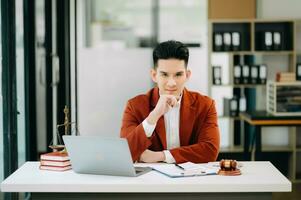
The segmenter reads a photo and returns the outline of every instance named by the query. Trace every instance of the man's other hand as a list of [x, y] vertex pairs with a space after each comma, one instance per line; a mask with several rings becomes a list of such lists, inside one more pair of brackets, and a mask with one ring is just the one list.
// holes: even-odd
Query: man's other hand
[[140, 159], [141, 162], [150, 163], [160, 162], [165, 160], [165, 153], [164, 155], [163, 151], [159, 151], [157, 152], [153, 151], [146, 149], [148, 150], [146, 150], [141, 154]]
[[177, 104], [177, 98], [173, 95], [161, 95], [155, 108], [149, 115], [147, 118], [147, 122], [150, 124], [156, 124], [159, 118], [167, 112], [173, 107]]

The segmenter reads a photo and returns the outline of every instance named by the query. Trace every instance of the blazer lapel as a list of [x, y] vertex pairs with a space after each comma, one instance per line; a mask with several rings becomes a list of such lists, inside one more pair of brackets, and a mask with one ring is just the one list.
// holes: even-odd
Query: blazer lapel
[[[158, 135], [161, 141], [163, 148], [163, 149], [167, 149], [166, 137], [166, 133], [164, 121], [164, 116], [161, 116], [157, 123], [155, 130], [155, 131]], [[149, 111], [152, 111], [155, 107], [159, 99], [159, 89], [156, 87], [155, 87], [152, 93], [151, 100], [151, 110]]]
[[179, 123], [180, 129], [179, 127], [180, 135], [180, 144], [181, 146], [185, 146], [189, 144], [189, 141], [191, 137], [193, 126], [195, 119], [195, 109], [193, 105], [195, 99], [194, 99], [186, 88], [184, 88], [181, 102], [180, 115], [180, 125]]
[[157, 123], [157, 125], [155, 129], [155, 130], [158, 135], [160, 139], [164, 150], [167, 149], [166, 134], [164, 119], [164, 116], [161, 116]]

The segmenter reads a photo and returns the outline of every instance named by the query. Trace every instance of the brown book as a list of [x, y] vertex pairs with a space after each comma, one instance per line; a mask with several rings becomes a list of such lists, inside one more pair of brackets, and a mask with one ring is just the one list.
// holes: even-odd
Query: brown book
[[70, 170], [72, 168], [71, 165], [67, 166], [62, 166], [64, 167], [60, 166], [52, 166], [40, 165], [39, 169], [42, 170], [58, 171], [63, 171]]
[[281, 78], [276, 80], [278, 81], [276, 82], [295, 82], [296, 80], [292, 78]]
[[41, 160], [40, 163], [41, 165], [52, 166], [60, 166], [62, 167], [71, 165], [70, 161], [69, 160], [65, 161], [61, 161], [45, 160]]
[[69, 158], [67, 153], [57, 152], [51, 152], [49, 153], [41, 154], [40, 156], [40, 160], [44, 160], [59, 161], [65, 161], [69, 160]]
[[279, 72], [276, 74], [278, 74], [283, 77], [288, 77], [295, 76], [295, 73], [291, 72]]
[[296, 80], [295, 73], [287, 72], [278, 72], [276, 75], [276, 81], [279, 82], [289, 82], [294, 81]]

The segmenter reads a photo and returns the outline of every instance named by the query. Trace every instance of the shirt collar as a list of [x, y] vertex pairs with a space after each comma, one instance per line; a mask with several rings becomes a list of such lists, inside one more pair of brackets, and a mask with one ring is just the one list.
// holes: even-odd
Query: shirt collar
[[179, 101], [178, 99], [176, 106], [175, 104], [175, 107], [179, 107], [181, 104], [183, 93], [183, 91], [180, 95]]

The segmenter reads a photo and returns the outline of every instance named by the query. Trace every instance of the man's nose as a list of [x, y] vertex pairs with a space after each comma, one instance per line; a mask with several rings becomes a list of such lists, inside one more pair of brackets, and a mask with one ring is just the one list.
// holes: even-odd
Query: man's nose
[[175, 80], [173, 78], [169, 78], [167, 84], [169, 86], [175, 86], [176, 84]]

